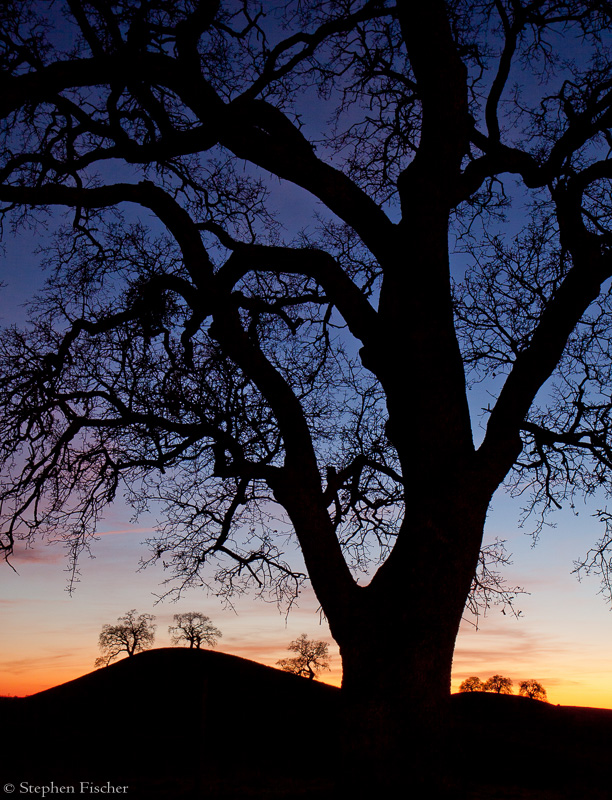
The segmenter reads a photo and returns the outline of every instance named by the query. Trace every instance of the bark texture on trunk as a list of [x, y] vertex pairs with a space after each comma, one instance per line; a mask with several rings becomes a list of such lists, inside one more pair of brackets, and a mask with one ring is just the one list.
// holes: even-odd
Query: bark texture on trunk
[[[460, 509], [467, 499], [456, 500], [445, 509], [444, 498], [440, 501], [438, 511], [452, 526], [445, 531], [439, 530], [440, 516], [433, 513], [426, 528], [403, 530], [402, 535], [414, 547], [414, 559], [411, 566], [404, 561], [405, 576], [396, 574], [393, 562], [389, 560], [369, 586], [362, 589], [350, 625], [331, 625], [340, 647], [343, 664], [343, 727], [344, 769], [357, 796], [383, 796], [399, 785], [419, 791], [458, 791], [448, 770], [450, 761], [448, 734], [451, 670], [456, 637], [477, 561], [484, 524], [486, 505], [472, 497], [462, 518]], [[430, 560], [428, 566], [423, 564], [419, 551], [427, 544]]]
[[363, 644], [342, 647], [344, 673], [342, 720], [343, 772], [358, 797], [390, 797], [394, 789], [403, 788], [407, 797], [410, 789], [417, 792], [425, 788], [441, 793], [450, 776], [446, 775], [449, 691], [454, 637], [448, 633], [444, 638], [432, 636], [429, 642], [422, 642], [417, 646], [408, 646], [406, 632], [399, 632], [387, 648], [367, 653], [370, 658], [365, 660]]

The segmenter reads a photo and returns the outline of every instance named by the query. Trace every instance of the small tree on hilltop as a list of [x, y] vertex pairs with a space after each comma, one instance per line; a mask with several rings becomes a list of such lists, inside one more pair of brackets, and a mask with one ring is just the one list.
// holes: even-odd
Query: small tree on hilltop
[[321, 670], [329, 670], [330, 658], [328, 652], [328, 644], [323, 641], [310, 640], [306, 634], [301, 634], [296, 640], [292, 641], [288, 647], [290, 651], [297, 653], [297, 657], [278, 660], [277, 664], [285, 671], [306, 677], [310, 680], [314, 679]]
[[533, 679], [530, 679], [519, 682], [519, 695], [522, 696], [547, 702], [547, 693], [543, 686], [537, 681]]
[[221, 631], [213, 625], [209, 617], [199, 612], [187, 612], [174, 615], [174, 626], [169, 626], [168, 630], [172, 637], [172, 645], [178, 645], [183, 641], [189, 644], [190, 648], [200, 649], [203, 644], [211, 647], [215, 647], [218, 639], [222, 637]]
[[136, 610], [132, 609], [123, 616], [118, 618], [116, 625], [104, 625], [99, 637], [99, 645], [102, 655], [96, 659], [95, 667], [106, 666], [123, 652], [127, 653], [128, 657], [150, 648], [153, 644], [155, 635], [154, 615], [148, 614], [141, 614], [136, 617]]
[[459, 688], [459, 692], [463, 693], [468, 692], [480, 692], [484, 691], [484, 685], [480, 678], [476, 676], [471, 676], [464, 680], [461, 684]]
[[484, 684], [484, 691], [501, 694], [513, 694], [513, 688], [512, 690], [513, 683], [511, 679], [500, 675], [493, 675]]

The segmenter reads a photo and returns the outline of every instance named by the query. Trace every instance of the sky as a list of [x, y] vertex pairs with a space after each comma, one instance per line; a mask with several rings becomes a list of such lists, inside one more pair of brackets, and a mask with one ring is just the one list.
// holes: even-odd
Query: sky
[[[165, 575], [159, 566], [139, 571], [139, 560], [148, 553], [141, 542], [152, 533], [152, 520], [131, 521], [131, 510], [119, 503], [108, 511], [92, 549], [93, 559], [84, 558], [81, 563], [81, 580], [72, 594], [68, 594], [65, 556], [61, 546], [38, 545], [31, 550], [18, 549], [11, 566], [0, 562], [0, 695], [29, 695], [93, 671], [100, 629], [131, 609], [156, 615], [157, 633], [156, 646], [168, 646], [173, 615], [187, 610], [206, 613], [223, 634], [217, 649], [273, 666], [278, 659], [288, 656], [287, 645], [301, 633], [330, 642], [331, 670], [320, 678], [338, 686], [341, 680], [340, 657], [312, 592], [306, 590], [290, 613], [248, 595], [236, 598], [232, 608], [202, 590], [189, 590], [178, 602], [160, 601]], [[494, 608], [477, 626], [467, 619], [461, 627], [454, 660], [452, 690], [471, 674], [484, 679], [498, 673], [515, 681], [532, 678], [542, 682], [552, 703], [612, 708], [612, 616], [595, 578], [586, 578], [580, 583], [572, 572], [574, 563], [599, 537], [601, 530], [593, 515], [603, 500], [578, 508], [578, 516], [566, 510], [553, 517], [556, 528], [545, 528], [535, 549], [528, 534], [530, 527], [519, 528], [520, 504], [500, 492], [494, 498], [487, 524], [487, 540], [504, 539], [513, 563], [503, 570], [509, 586], [522, 586], [527, 592], [516, 599], [517, 617]], [[0, 269], [0, 324], [23, 318], [22, 304], [42, 279], [32, 252], [35, 244], [27, 236], [8, 241]], [[301, 209], [293, 206], [296, 217], [301, 217]], [[293, 194], [292, 203], [302, 202]]]
[[[236, 598], [232, 609], [202, 590], [190, 590], [177, 602], [159, 601], [166, 575], [158, 566], [139, 571], [139, 560], [148, 554], [142, 543], [152, 532], [153, 519], [131, 522], [131, 509], [119, 503], [108, 512], [99, 529], [100, 537], [91, 550], [94, 558], [81, 561], [81, 580], [72, 595], [67, 592], [66, 556], [61, 546], [38, 545], [28, 550], [18, 550], [12, 562], [15, 570], [0, 562], [0, 695], [29, 695], [92, 671], [98, 653], [99, 630], [131, 609], [156, 615], [156, 646], [170, 646], [168, 628], [175, 613], [197, 610], [208, 615], [223, 634], [217, 649], [272, 666], [289, 653], [286, 646], [301, 633], [330, 642], [331, 672], [321, 673], [321, 679], [339, 686], [341, 679], [341, 659], [312, 591], [305, 591], [291, 613], [251, 596]], [[601, 535], [600, 523], [591, 515], [606, 502], [600, 498], [572, 513], [568, 509], [553, 516], [554, 528], [545, 528], [537, 546], [533, 548], [528, 526], [519, 528], [520, 504], [500, 491], [494, 498], [486, 526], [486, 540], [504, 539], [513, 563], [502, 571], [509, 586], [522, 586], [527, 593], [516, 598], [517, 617], [494, 608], [476, 627], [468, 620], [462, 625], [455, 654], [452, 689], [457, 690], [462, 680], [474, 674], [484, 679], [499, 672], [517, 682], [530, 677], [542, 682], [552, 703], [612, 708], [612, 616], [595, 577], [578, 581], [572, 573], [574, 563]], [[24, 318], [23, 303], [43, 281], [29, 236], [9, 241], [0, 268], [4, 286], [0, 292], [0, 324]], [[471, 404], [477, 409], [479, 396]]]
[[[154, 520], [131, 521], [131, 509], [119, 503], [108, 512], [99, 529], [99, 538], [92, 548], [93, 559], [82, 558], [80, 582], [72, 594], [67, 594], [66, 558], [61, 546], [36, 545], [33, 549], [17, 551], [12, 562], [15, 570], [0, 562], [0, 695], [29, 695], [92, 671], [98, 653], [99, 630], [131, 609], [156, 615], [156, 646], [170, 646], [168, 628], [175, 613], [195, 610], [208, 615], [223, 634], [217, 649], [272, 666], [289, 653], [286, 646], [301, 633], [330, 642], [331, 669], [320, 678], [340, 686], [342, 661], [312, 591], [305, 591], [291, 613], [251, 596], [236, 597], [232, 609], [202, 590], [190, 590], [177, 602], [159, 601], [166, 575], [158, 566], [139, 571], [139, 562], [148, 552], [142, 543], [152, 532]], [[586, 553], [602, 533], [593, 513], [606, 502], [600, 499], [577, 509], [578, 515], [566, 510], [553, 517], [556, 528], [545, 528], [535, 549], [528, 534], [530, 527], [519, 528], [520, 504], [500, 491], [494, 498], [487, 522], [486, 540], [504, 539], [513, 562], [503, 573], [509, 586], [522, 586], [527, 593], [516, 598], [517, 617], [494, 608], [475, 626], [467, 619], [461, 627], [454, 660], [452, 689], [456, 691], [465, 677], [501, 674], [511, 677], [518, 692], [518, 681], [531, 678], [542, 682], [552, 703], [612, 708], [612, 613], [601, 594], [597, 578], [576, 579], [572, 572], [575, 560]], [[0, 269], [0, 324], [24, 319], [23, 303], [44, 281], [34, 252], [35, 243], [28, 235], [8, 241]], [[486, 405], [477, 394], [471, 399], [474, 409]]]
[[[140, 542], [153, 530], [145, 524], [130, 523], [130, 510], [118, 505], [108, 513], [92, 550], [94, 557], [81, 562], [81, 581], [70, 596], [66, 590], [65, 557], [61, 546], [38, 546], [29, 550], [19, 550], [13, 562], [16, 573], [5, 564], [0, 564], [0, 645], [0, 695], [27, 695], [91, 672], [98, 653], [97, 638], [104, 623], [111, 623], [131, 608], [156, 615], [156, 646], [170, 646], [169, 628], [174, 614], [191, 610], [205, 612], [224, 634], [216, 649], [273, 666], [278, 659], [288, 656], [287, 645], [301, 633], [330, 642], [331, 670], [320, 678], [338, 686], [341, 680], [340, 657], [312, 592], [307, 591], [288, 615], [274, 605], [248, 596], [236, 599], [232, 610], [202, 590], [189, 590], [179, 602], [159, 601], [165, 575], [157, 566], [138, 571], [139, 559], [147, 552]], [[517, 598], [518, 618], [494, 608], [475, 628], [468, 620], [461, 627], [454, 661], [453, 690], [468, 676], [502, 674], [512, 678], [517, 692], [519, 679], [535, 678], [545, 686], [551, 703], [612, 708], [612, 617], [595, 578], [579, 581], [571, 574], [573, 563], [598, 536], [598, 524], [584, 507], [577, 516], [560, 513], [556, 529], [545, 530], [537, 547], [517, 524], [518, 505], [500, 493], [494, 500], [487, 529], [488, 538], [505, 538], [514, 563], [503, 571], [509, 585], [521, 585], [528, 593]]]

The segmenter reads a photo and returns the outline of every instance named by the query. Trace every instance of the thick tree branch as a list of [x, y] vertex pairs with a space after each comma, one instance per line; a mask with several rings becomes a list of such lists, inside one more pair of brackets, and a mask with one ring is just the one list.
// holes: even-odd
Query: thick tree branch
[[310, 432], [300, 403], [288, 384], [244, 331], [236, 309], [229, 294], [223, 291], [215, 291], [211, 265], [196, 225], [184, 210], [162, 190], [144, 181], [139, 184], [119, 184], [93, 189], [47, 186], [36, 189], [17, 187], [0, 187], [0, 201], [33, 204], [52, 204], [98, 208], [124, 202], [134, 202], [154, 211], [171, 232], [181, 249], [185, 265], [197, 288], [202, 291], [213, 319], [209, 335], [218, 340], [226, 355], [234, 361], [254, 383], [270, 405], [277, 420], [286, 451], [285, 468], [274, 475], [273, 489], [283, 497], [290, 514], [293, 506], [307, 504], [311, 507], [311, 526], [301, 527], [298, 522], [296, 528], [313, 583], [319, 595], [332, 604], [340, 603], [348, 608], [356, 587], [342, 554], [326, 509]]
[[345, 174], [317, 157], [311, 144], [292, 122], [280, 111], [268, 103], [260, 100], [231, 103], [228, 108], [226, 128], [220, 139], [221, 143], [237, 155], [306, 190], [319, 199], [334, 213], [356, 231], [369, 249], [378, 257], [391, 258], [393, 252], [394, 226], [381, 208]]
[[231, 291], [237, 282], [249, 272], [259, 270], [297, 274], [313, 278], [322, 286], [330, 300], [334, 303], [345, 320], [354, 336], [365, 344], [373, 334], [377, 324], [377, 314], [362, 292], [339, 265], [334, 258], [322, 250], [245, 244], [235, 243], [234, 251], [225, 264], [216, 274], [215, 282], [225, 290]]
[[404, 217], [410, 215], [417, 204], [433, 202], [439, 204], [447, 200], [459, 175], [461, 162], [467, 150], [471, 125], [467, 100], [467, 71], [458, 54], [457, 47], [452, 35], [444, 2], [437, 0], [425, 3], [412, 3], [407, 0], [398, 2], [398, 14], [406, 47], [415, 77], [422, 106], [421, 137], [414, 160], [400, 176], [398, 183]]
[[[493, 480], [501, 476], [495, 474], [501, 469], [502, 476], [508, 470], [521, 449], [519, 434], [530, 407], [537, 393], [552, 373], [560, 359], [570, 335], [588, 308], [599, 294], [602, 283], [612, 275], [612, 258], [598, 237], [587, 231], [582, 220], [580, 200], [583, 193], [572, 182], [557, 191], [557, 213], [562, 243], [572, 255], [573, 266], [543, 311], [527, 347], [518, 355], [490, 416], [486, 436], [478, 452]], [[498, 468], [491, 467], [494, 461]]]

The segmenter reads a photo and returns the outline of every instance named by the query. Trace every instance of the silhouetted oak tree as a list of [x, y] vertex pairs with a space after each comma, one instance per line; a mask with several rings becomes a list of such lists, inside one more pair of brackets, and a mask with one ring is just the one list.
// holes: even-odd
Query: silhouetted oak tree
[[[153, 501], [167, 508], [152, 550], [184, 587], [216, 579], [227, 592], [251, 585], [290, 601], [307, 575], [342, 653], [348, 737], [367, 759], [397, 761], [394, 746], [415, 725], [422, 743], [443, 727], [455, 637], [471, 588], [482, 589], [487, 603], [503, 588], [488, 580], [482, 530], [492, 495], [504, 481], [545, 509], [557, 506], [575, 490], [609, 489], [612, 459], [610, 326], [612, 73], [606, 45], [610, 4], [577, 0], [363, 0], [274, 2], [23, 0], [3, 3], [0, 13], [2, 155], [0, 194], [5, 231], [52, 221], [61, 208], [70, 213], [46, 253], [49, 287], [32, 305], [30, 327], [5, 330], [1, 344], [2, 548], [10, 554], [15, 539], [59, 532], [77, 554], [87, 546], [101, 511], [123, 488], [139, 509]], [[474, 420], [467, 392], [482, 380], [486, 391], [483, 423]], [[300, 544], [304, 569], [284, 554], [288, 530]], [[605, 538], [594, 557], [607, 570]]]
[[488, 692], [502, 694], [513, 694], [513, 688], [512, 690], [513, 683], [511, 679], [507, 677], [499, 675], [494, 675], [487, 679], [483, 685], [483, 691]]
[[106, 666], [123, 653], [130, 657], [153, 646], [155, 634], [154, 616], [150, 614], [141, 614], [136, 617], [136, 609], [132, 609], [123, 616], [118, 618], [117, 624], [113, 625], [108, 624], [104, 625], [99, 637], [99, 645], [102, 655], [96, 659], [95, 667]]
[[472, 692], [481, 692], [485, 690], [484, 685], [480, 678], [476, 676], [472, 676], [464, 680], [461, 684], [459, 688], [459, 693]]
[[172, 638], [172, 644], [177, 645], [183, 642], [188, 643], [190, 648], [200, 649], [203, 644], [212, 647], [216, 646], [218, 639], [222, 637], [222, 633], [217, 627], [213, 625], [209, 617], [199, 612], [186, 612], [174, 615], [174, 625], [169, 627], [168, 630]]
[[534, 679], [527, 679], [529, 680], [524, 680], [519, 683], [519, 695], [522, 696], [543, 701], [547, 701], [547, 694], [545, 688], [539, 682]]
[[330, 670], [329, 644], [323, 641], [309, 639], [307, 635], [303, 633], [297, 639], [292, 641], [288, 647], [289, 650], [296, 653], [296, 657], [281, 659], [276, 662], [284, 671], [290, 672], [313, 680], [321, 670]]

